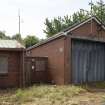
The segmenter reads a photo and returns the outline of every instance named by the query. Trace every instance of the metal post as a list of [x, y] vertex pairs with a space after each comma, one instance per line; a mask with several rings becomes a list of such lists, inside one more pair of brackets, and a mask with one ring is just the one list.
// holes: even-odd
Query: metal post
[[18, 12], [19, 24], [19, 34], [21, 34], [20, 31], [20, 10], [19, 8]]

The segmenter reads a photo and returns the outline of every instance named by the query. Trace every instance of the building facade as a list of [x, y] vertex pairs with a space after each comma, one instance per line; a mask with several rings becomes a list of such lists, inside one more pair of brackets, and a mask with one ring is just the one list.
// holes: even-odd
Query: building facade
[[50, 38], [31, 47], [27, 49], [27, 55], [35, 57], [35, 56], [44, 57], [48, 57], [48, 81], [51, 81], [52, 83], [59, 84], [63, 84], [76, 83], [76, 84], [80, 83], [91, 82], [100, 81], [104, 81], [105, 79], [105, 65], [104, 67], [105, 61], [105, 27], [101, 23], [96, 17], [91, 17], [93, 18], [88, 18], [88, 19], [65, 30]]
[[14, 40], [0, 40], [0, 88], [5, 88], [18, 87], [22, 87], [23, 85], [23, 81], [24, 75], [23, 77], [24, 60], [23, 62], [24, 58], [24, 46], [21, 45], [21, 44]]

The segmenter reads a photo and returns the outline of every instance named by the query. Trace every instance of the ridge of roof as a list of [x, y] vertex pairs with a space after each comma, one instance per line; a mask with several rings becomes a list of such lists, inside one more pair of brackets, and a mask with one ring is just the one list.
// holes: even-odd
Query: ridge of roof
[[46, 39], [45, 40], [38, 43], [26, 49], [27, 50], [29, 50], [39, 46], [49, 42], [50, 41], [51, 41], [62, 36], [65, 36], [64, 32], [60, 32], [57, 34], [53, 35], [53, 36]]
[[74, 30], [88, 22], [92, 20], [95, 20], [100, 26], [102, 24], [102, 26], [101, 26], [105, 31], [105, 27], [104, 23], [103, 25], [101, 21], [101, 20], [96, 17], [97, 16], [94, 16], [90, 17], [85, 20], [83, 20], [83, 21], [73, 25], [63, 31], [67, 33], [68, 33]]
[[[91, 16], [93, 17], [90, 17], [86, 19], [81, 22], [74, 24], [71, 26], [60, 32], [49, 38], [47, 38], [47, 39], [32, 46], [26, 49], [27, 51], [39, 46], [49, 42], [50, 41], [51, 41], [62, 36], [66, 36], [67, 34], [81, 26], [90, 21], [91, 21], [91, 19], [96, 21], [99, 25], [101, 25], [101, 21], [95, 16]], [[105, 30], [105, 26], [103, 23], [101, 27]]]

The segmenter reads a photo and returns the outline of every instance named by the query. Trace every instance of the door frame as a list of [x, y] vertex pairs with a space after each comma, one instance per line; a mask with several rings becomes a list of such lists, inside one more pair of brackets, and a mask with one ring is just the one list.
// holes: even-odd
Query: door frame
[[[74, 82], [73, 82], [73, 64], [72, 61], [73, 61], [73, 56], [72, 56], [73, 54], [72, 53], [74, 52], [72, 51], [73, 50], [73, 47], [74, 45], [73, 45], [73, 41], [76, 41], [77, 40], [78, 41], [79, 40], [79, 41], [92, 42], [92, 43], [100, 43], [100, 44], [105, 44], [105, 42], [99, 40], [80, 39], [80, 38], [71, 37], [71, 72], [70, 72], [71, 74], [70, 75], [71, 75], [71, 81], [74, 84]], [[86, 77], [87, 79], [86, 81], [88, 82], [88, 76]], [[91, 53], [91, 51], [88, 51], [88, 53]], [[90, 54], [89, 54], [90, 55]], [[88, 75], [89, 75], [89, 74]], [[80, 83], [79, 84], [80, 84]]]

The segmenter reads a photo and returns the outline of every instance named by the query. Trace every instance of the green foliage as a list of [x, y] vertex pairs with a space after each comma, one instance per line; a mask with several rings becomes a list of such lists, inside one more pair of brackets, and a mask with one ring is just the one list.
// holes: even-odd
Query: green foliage
[[87, 18], [89, 18], [89, 15], [87, 13], [86, 14], [84, 10], [80, 10], [80, 11], [73, 14], [72, 17], [72, 22], [73, 24], [78, 23], [79, 23]]
[[16, 96], [18, 100], [21, 99], [22, 95], [22, 90], [20, 89], [19, 88], [16, 92]]
[[20, 34], [17, 34], [13, 35], [11, 39], [16, 40], [22, 44], [23, 44], [23, 40]]
[[5, 32], [1, 31], [0, 32], [0, 39], [8, 40], [13, 39], [14, 39], [20, 42], [21, 43], [23, 43], [23, 41], [20, 34], [13, 35], [12, 37], [6, 35]]
[[12, 39], [8, 36], [6, 36], [5, 32], [1, 31], [0, 32], [0, 39]]
[[98, 2], [96, 3], [98, 4], [93, 4], [93, 15], [97, 16], [100, 20], [101, 19], [104, 24], [105, 24], [105, 6], [103, 1], [101, 2], [102, 1]]
[[69, 24], [71, 24], [72, 23], [68, 15], [66, 16], [63, 17], [65, 18], [57, 17], [59, 18], [55, 18], [52, 20], [51, 21], [47, 18], [45, 22], [46, 28], [44, 31], [44, 33], [46, 33], [48, 38], [49, 37], [50, 37], [59, 32], [65, 28], [69, 26]]
[[[63, 17], [58, 17], [51, 20], [48, 19], [48, 17], [45, 21], [45, 25], [46, 27], [44, 31], [44, 33], [48, 36], [46, 37], [50, 37], [59, 32], [65, 29], [66, 28], [67, 28], [74, 24], [79, 23], [84, 20], [90, 17], [91, 15], [91, 10], [87, 10], [89, 11], [82, 9], [80, 9], [80, 10], [74, 13], [70, 16], [67, 15], [62, 18]], [[92, 4], [93, 10], [92, 9], [92, 14], [102, 20], [103, 23], [105, 23], [105, 6], [103, 1], [101, 2], [102, 1], [95, 3], [97, 4]]]
[[[29, 47], [39, 42], [39, 40], [38, 38], [34, 36], [30, 35], [27, 36], [23, 39], [19, 33], [18, 35], [18, 33], [14, 35], [11, 37], [6, 35], [5, 32], [1, 31], [0, 32], [0, 39], [2, 39], [7, 40], [5, 39], [12, 40], [16, 40], [27, 47]], [[40, 41], [43, 41], [45, 39], [41, 39]]]
[[59, 32], [65, 29], [66, 28], [67, 28], [75, 23], [78, 23], [85, 19], [89, 17], [89, 15], [86, 15], [85, 12], [84, 13], [81, 9], [80, 11], [75, 13], [71, 16], [69, 16], [67, 15], [62, 18], [60, 17], [52, 19], [51, 21], [47, 18], [45, 22], [46, 30], [45, 28], [44, 33], [46, 33], [47, 37], [50, 37]]
[[[67, 15], [63, 17], [57, 16], [59, 17], [49, 20], [48, 18], [46, 19], [44, 25], [45, 23], [46, 28], [43, 30], [47, 37], [50, 37], [67, 28], [73, 25], [74, 24], [79, 23], [84, 20], [90, 17], [91, 13], [91, 10], [88, 10], [86, 13], [86, 10], [82, 9], [80, 9], [80, 10], [74, 13], [70, 16], [71, 15]], [[39, 42], [39, 39], [37, 37], [30, 35], [29, 35], [23, 39], [22, 38], [20, 34], [17, 34], [11, 37], [8, 36], [4, 33], [6, 32], [0, 31], [0, 39], [14, 39], [25, 45], [27, 47], [29, 47]], [[105, 6], [103, 0], [101, 3], [101, 1], [93, 4], [92, 5], [93, 9], [92, 10], [92, 14], [98, 18], [102, 20], [102, 23], [105, 23]], [[40, 41], [42, 41], [41, 39]]]
[[[3, 98], [3, 101], [0, 97], [0, 102], [5, 101], [9, 103], [14, 103], [12, 102], [16, 103], [13, 105], [17, 105], [18, 102], [19, 105], [24, 104], [28, 102], [33, 102], [37, 104], [38, 105], [40, 104], [40, 101], [46, 102], [45, 103], [44, 105], [52, 105], [54, 103], [60, 102], [59, 103], [58, 105], [61, 105], [62, 101], [63, 103], [65, 102], [74, 96], [76, 96], [82, 93], [86, 92], [87, 91], [79, 86], [57, 86], [53, 85], [55, 86], [49, 85], [36, 85], [34, 86], [23, 89], [19, 89], [15, 91], [13, 95], [10, 96], [12, 97], [8, 97], [8, 95]], [[46, 103], [50, 103], [51, 104], [48, 104]]]
[[54, 22], [50, 22], [48, 18], [47, 17], [45, 24], [47, 26], [45, 31], [44, 29], [44, 33], [48, 34], [47, 35], [47, 37], [49, 37], [56, 33], [54, 27], [53, 29], [53, 24], [52, 23]]
[[28, 35], [24, 40], [25, 46], [28, 47], [29, 47], [39, 42], [39, 39], [37, 37], [30, 35]]
[[[86, 101], [86, 105], [90, 105], [92, 104], [97, 105], [101, 105], [100, 101], [101, 102], [102, 100], [105, 104], [105, 86], [105, 82], [100, 83], [100, 82], [98, 83], [93, 83], [85, 85], [76, 86], [72, 85], [63, 86], [49, 85], [37, 85], [25, 88], [19, 89], [10, 89], [0, 90], [0, 105], [36, 105], [34, 104], [39, 105], [84, 105], [84, 102], [83, 104], [80, 102], [84, 101], [82, 102]], [[90, 101], [90, 96], [93, 99], [91, 100]], [[98, 102], [100, 103], [97, 103]]]
[[15, 34], [17, 35], [12, 36], [12, 39], [14, 39], [21, 43], [22, 44], [26, 45], [25, 46], [25, 47], [29, 47], [39, 42], [39, 39], [37, 37], [30, 35], [26, 36], [23, 40], [20, 34]]

